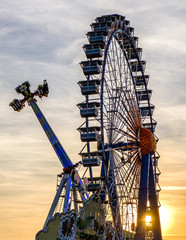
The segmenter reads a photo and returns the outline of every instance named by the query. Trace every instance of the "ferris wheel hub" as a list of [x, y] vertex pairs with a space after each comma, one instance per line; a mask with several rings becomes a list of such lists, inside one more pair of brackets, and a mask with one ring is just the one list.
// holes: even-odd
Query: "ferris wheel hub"
[[141, 155], [144, 156], [150, 153], [152, 154], [155, 153], [156, 147], [156, 140], [151, 131], [145, 128], [141, 127], [139, 131], [140, 147]]

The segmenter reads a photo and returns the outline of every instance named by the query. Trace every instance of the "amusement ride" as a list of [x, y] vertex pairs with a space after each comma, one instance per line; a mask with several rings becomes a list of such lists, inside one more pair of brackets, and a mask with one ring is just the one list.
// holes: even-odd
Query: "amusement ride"
[[[78, 82], [84, 101], [77, 104], [83, 124], [78, 128], [80, 138], [84, 145], [79, 154], [83, 160], [77, 162], [70, 159], [36, 103], [36, 97], [47, 97], [49, 92], [47, 83], [45, 79], [43, 85], [39, 85], [37, 91], [30, 92], [30, 83], [26, 81], [16, 88], [16, 92], [25, 96], [22, 100], [14, 99], [10, 104], [14, 110], [19, 112], [27, 103], [33, 110], [56, 153], [63, 167], [63, 172], [58, 175], [57, 191], [43, 227], [36, 235], [36, 240], [103, 240], [127, 240], [131, 239], [140, 240], [162, 240], [159, 212], [159, 193], [160, 189], [159, 182], [160, 172], [158, 166], [159, 155], [156, 149], [158, 139], [155, 134], [156, 122], [153, 117], [154, 105], [150, 102], [152, 90], [148, 88], [149, 75], [145, 74], [146, 61], [142, 60], [142, 48], [138, 46], [138, 37], [134, 35], [134, 28], [130, 26], [130, 22], [123, 16], [115, 14], [97, 17], [91, 25], [91, 31], [87, 32], [88, 43], [82, 46], [87, 59], [80, 63], [84, 76], [84, 80]], [[79, 167], [84, 174], [80, 175]], [[148, 216], [149, 222], [145, 221]]]

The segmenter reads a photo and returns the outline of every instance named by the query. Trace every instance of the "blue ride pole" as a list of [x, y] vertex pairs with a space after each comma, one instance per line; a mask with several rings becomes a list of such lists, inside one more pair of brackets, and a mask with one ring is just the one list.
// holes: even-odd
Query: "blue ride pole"
[[73, 164], [67, 154], [50, 126], [39, 108], [34, 99], [31, 98], [27, 100], [28, 103], [32, 108], [42, 127], [46, 134], [60, 161], [64, 168], [71, 167], [73, 166]]

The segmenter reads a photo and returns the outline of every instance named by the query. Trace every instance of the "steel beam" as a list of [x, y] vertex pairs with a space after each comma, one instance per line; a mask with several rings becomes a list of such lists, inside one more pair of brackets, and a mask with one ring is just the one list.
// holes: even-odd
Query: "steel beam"
[[136, 231], [135, 240], [145, 240], [145, 236], [146, 224], [145, 220], [146, 216], [147, 202], [148, 197], [149, 179], [149, 172], [150, 158], [150, 154], [148, 154], [142, 157], [141, 170], [140, 186], [139, 193], [139, 197], [137, 215], [137, 226]]
[[68, 209], [69, 205], [69, 202], [70, 192], [72, 179], [70, 174], [68, 174], [65, 176], [69, 179], [67, 179], [66, 187], [65, 196], [63, 209], [63, 213], [66, 213]]
[[149, 181], [149, 198], [151, 214], [152, 224], [153, 239], [156, 240], [162, 240], [161, 228], [159, 212], [158, 202], [156, 190], [156, 185], [153, 171], [152, 158], [151, 156], [150, 163]]
[[67, 178], [65, 174], [63, 177], [64, 178], [62, 178], [59, 186], [54, 199], [50, 209], [47, 217], [43, 227], [43, 231], [45, 229], [49, 220], [50, 220], [54, 213], [56, 207], [58, 203], [59, 199], [60, 196], [64, 186]]
[[110, 159], [106, 161], [110, 163], [110, 164], [107, 181], [108, 193], [109, 199], [111, 206], [112, 217], [114, 222], [114, 226], [116, 230], [117, 238], [118, 239], [122, 240], [122, 234], [123, 236], [122, 229], [121, 219], [118, 198], [118, 196], [116, 186], [116, 181], [114, 173], [114, 165], [113, 152], [111, 151], [107, 153], [105, 154], [107, 159], [108, 156], [109, 158]]

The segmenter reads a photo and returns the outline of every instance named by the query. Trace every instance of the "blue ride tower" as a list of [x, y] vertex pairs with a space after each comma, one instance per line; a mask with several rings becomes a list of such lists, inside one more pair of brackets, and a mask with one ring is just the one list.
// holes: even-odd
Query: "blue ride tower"
[[[70, 195], [71, 187], [75, 185], [80, 194], [81, 200], [84, 204], [89, 197], [89, 196], [85, 189], [84, 185], [78, 174], [77, 170], [75, 169], [78, 164], [73, 164], [63, 147], [50, 126], [46, 119], [37, 105], [35, 97], [37, 96], [41, 99], [43, 96], [47, 97], [49, 92], [48, 85], [45, 79], [43, 85], [39, 85], [37, 90], [33, 92], [30, 91], [30, 83], [27, 81], [18, 86], [15, 90], [19, 94], [21, 94], [25, 97], [21, 100], [15, 99], [9, 104], [14, 110], [19, 112], [25, 105], [26, 101], [30, 107], [31, 106], [35, 114], [41, 125], [49, 140], [61, 163], [63, 167], [63, 176], [57, 190], [56, 195], [53, 202], [45, 222], [43, 229], [45, 229], [49, 221], [53, 215], [61, 194], [64, 189], [65, 193], [63, 208], [63, 213], [66, 213], [70, 206]], [[74, 204], [76, 209], [78, 204]]]

